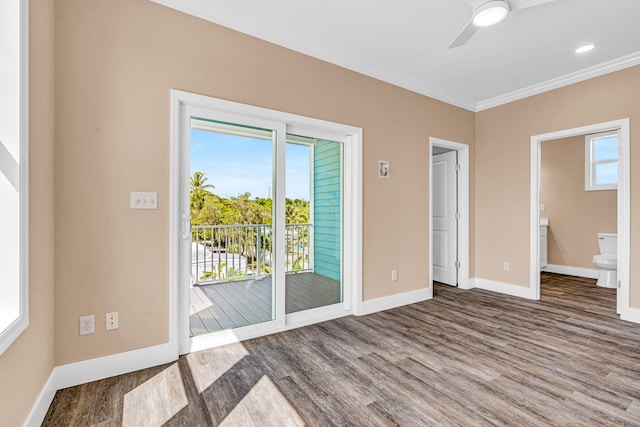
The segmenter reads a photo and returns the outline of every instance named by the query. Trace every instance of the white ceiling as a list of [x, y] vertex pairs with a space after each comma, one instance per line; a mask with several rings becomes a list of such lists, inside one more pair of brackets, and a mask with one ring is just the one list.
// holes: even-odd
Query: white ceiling
[[[449, 44], [470, 19], [473, 4], [483, 0], [162, 0], [151, 0], [204, 19], [414, 91], [474, 111], [478, 111], [627, 67], [640, 64], [640, 0], [560, 0], [511, 12], [504, 21], [492, 27], [480, 29], [465, 46], [447, 50]], [[574, 52], [577, 47], [588, 43], [596, 45], [591, 52], [579, 55]], [[523, 4], [533, 0], [516, 0]]]

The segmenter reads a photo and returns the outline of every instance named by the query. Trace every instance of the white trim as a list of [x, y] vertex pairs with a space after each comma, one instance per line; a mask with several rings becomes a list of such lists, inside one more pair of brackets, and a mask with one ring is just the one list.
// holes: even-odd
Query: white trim
[[19, 13], [20, 27], [20, 53], [20, 81], [19, 106], [20, 110], [19, 125], [19, 223], [20, 230], [19, 235], [19, 315], [10, 325], [0, 332], [0, 355], [28, 328], [30, 316], [29, 311], [29, 0], [21, 0]]
[[426, 87], [425, 83], [389, 69], [385, 69], [365, 58], [346, 52], [335, 46], [328, 48], [320, 46], [303, 35], [291, 33], [284, 29], [271, 24], [231, 13], [219, 7], [212, 8], [207, 0], [192, 0], [187, 2], [175, 0], [150, 0], [182, 12], [232, 29], [284, 47], [354, 71], [440, 101], [474, 112], [478, 112], [583, 81], [640, 64], [640, 52], [635, 53], [523, 88], [487, 99], [478, 101], [460, 98], [446, 94], [434, 87]]
[[50, 406], [53, 401], [55, 394], [58, 389], [55, 383], [55, 377], [53, 370], [42, 388], [36, 400], [23, 424], [24, 427], [40, 427], [42, 424]]
[[[242, 340], [290, 329], [319, 320], [318, 313], [322, 313], [334, 318], [358, 311], [362, 291], [362, 129], [355, 127], [205, 96], [171, 89], [171, 135], [170, 232], [170, 343], [176, 353], [189, 352], [232, 340]], [[178, 248], [182, 241], [181, 230], [185, 206], [188, 210], [188, 198], [181, 190], [180, 179], [186, 180], [184, 171], [188, 169], [188, 152], [184, 152], [188, 137], [188, 118], [192, 115], [204, 117], [215, 115], [218, 120], [242, 123], [251, 123], [260, 127], [277, 130], [279, 142], [276, 146], [275, 154], [280, 157], [280, 164], [284, 164], [284, 146], [286, 133], [289, 129], [302, 130], [307, 134], [344, 143], [345, 167], [344, 178], [345, 182], [344, 213], [343, 281], [345, 285], [344, 301], [338, 311], [306, 311], [310, 321], [302, 319], [304, 315], [289, 317], [284, 314], [284, 289], [276, 290], [275, 295], [278, 299], [273, 306], [279, 311], [276, 320], [237, 329], [230, 333], [214, 334], [209, 338], [188, 339], [187, 327], [188, 293], [179, 285], [184, 274], [179, 266], [186, 265]], [[284, 210], [275, 214], [275, 224], [284, 225]], [[284, 196], [282, 188], [274, 188], [275, 196], [283, 202]], [[284, 283], [284, 272], [279, 283]], [[281, 175], [279, 182], [285, 184]]]
[[547, 266], [541, 269], [541, 271], [552, 273], [586, 278], [597, 279], [599, 275], [599, 270], [595, 269], [591, 269], [579, 267], [564, 266], [562, 265], [548, 264]]
[[173, 357], [173, 349], [169, 343], [153, 346], [82, 361], [58, 366], [54, 368], [55, 382], [57, 389], [62, 389], [127, 373], [175, 361], [177, 359]]
[[531, 288], [508, 283], [501, 282], [479, 278], [473, 278], [472, 282], [474, 287], [494, 292], [513, 296], [533, 300], [540, 299], [536, 297], [535, 291]]
[[361, 305], [361, 309], [356, 315], [365, 315], [398, 307], [432, 299], [432, 288], [425, 288], [404, 293], [363, 301]]
[[620, 315], [621, 320], [628, 321], [634, 323], [640, 323], [640, 309], [636, 308], [627, 308], [627, 309], [623, 311]]
[[531, 136], [530, 154], [530, 286], [535, 292], [538, 300], [540, 293], [539, 244], [540, 221], [539, 214], [540, 197], [539, 193], [540, 183], [540, 146], [541, 142], [619, 129], [619, 152], [617, 206], [618, 217], [617, 224], [618, 245], [617, 249], [618, 253], [618, 293], [617, 312], [625, 319], [634, 317], [629, 314], [631, 309], [629, 296], [630, 290], [629, 272], [630, 264], [630, 125], [629, 118], [623, 119], [538, 135]]
[[24, 426], [40, 426], [57, 390], [91, 382], [175, 361], [172, 345], [167, 343], [154, 346], [68, 364], [55, 367], [46, 382], [25, 421]]
[[459, 289], [468, 290], [472, 289], [476, 287], [475, 278], [471, 278], [466, 282], [468, 283], [461, 285], [460, 283], [458, 286]]
[[617, 190], [617, 182], [612, 184], [595, 184], [596, 164], [617, 163], [618, 161], [618, 154], [615, 158], [611, 158], [604, 160], [594, 160], [594, 144], [595, 140], [613, 136], [618, 137], [618, 130], [585, 135], [585, 186], [585, 191], [592, 191], [613, 190]]
[[572, 73], [529, 86], [522, 89], [484, 100], [478, 102], [472, 111], [478, 112], [516, 101], [573, 84], [638, 65], [640, 64], [640, 51], [632, 54]]
[[470, 262], [469, 223], [470, 219], [469, 194], [469, 146], [465, 144], [450, 141], [433, 137], [429, 137], [429, 142], [428, 158], [429, 166], [429, 184], [428, 188], [429, 194], [428, 225], [429, 239], [428, 245], [429, 255], [428, 265], [430, 286], [431, 292], [433, 292], [433, 228], [432, 217], [433, 213], [432, 209], [433, 201], [433, 175], [431, 165], [431, 160], [433, 156], [433, 147], [436, 146], [458, 151], [458, 163], [460, 166], [458, 188], [458, 210], [461, 215], [458, 225], [459, 226], [457, 239], [458, 251], [458, 259], [461, 264], [458, 273], [458, 287], [462, 289], [470, 289], [469, 268]]
[[338, 46], [324, 47], [317, 44], [303, 34], [292, 33], [283, 28], [275, 26], [269, 23], [227, 12], [223, 7], [211, 7], [209, 0], [192, 0], [188, 1], [164, 0], [151, 0], [154, 2], [199, 18], [269, 42], [321, 60], [394, 85], [467, 110], [474, 111], [475, 104], [424, 86], [422, 82], [389, 69], [384, 69], [379, 64], [351, 52], [344, 51]]

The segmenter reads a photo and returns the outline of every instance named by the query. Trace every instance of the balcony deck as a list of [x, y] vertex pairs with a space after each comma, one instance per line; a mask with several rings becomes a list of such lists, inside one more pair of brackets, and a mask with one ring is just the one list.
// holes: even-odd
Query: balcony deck
[[[245, 326], [271, 320], [272, 306], [272, 296], [271, 277], [268, 278], [195, 286], [190, 289], [190, 336], [196, 336], [227, 329]], [[286, 275], [286, 313], [290, 313], [331, 304], [341, 301], [341, 289], [340, 282], [312, 273], [301, 273]]]

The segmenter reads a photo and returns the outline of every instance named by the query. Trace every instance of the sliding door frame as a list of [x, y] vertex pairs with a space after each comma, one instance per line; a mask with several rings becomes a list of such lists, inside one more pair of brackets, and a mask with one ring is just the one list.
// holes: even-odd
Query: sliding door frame
[[[171, 89], [171, 105], [169, 235], [169, 339], [173, 357], [202, 349], [270, 334], [347, 315], [361, 313], [362, 297], [362, 129], [355, 127], [204, 96]], [[189, 290], [184, 281], [187, 276], [185, 269], [189, 264], [185, 241], [190, 235], [190, 222], [188, 206], [188, 186], [185, 181], [189, 174], [189, 143], [190, 121], [191, 116], [207, 117], [243, 125], [247, 124], [275, 130], [277, 134], [275, 154], [278, 167], [274, 169], [276, 187], [274, 193], [274, 226], [276, 235], [284, 235], [285, 219], [284, 204], [285, 192], [285, 150], [287, 133], [296, 133], [317, 138], [333, 140], [344, 144], [343, 281], [345, 290], [342, 303], [285, 315], [284, 268], [276, 268], [275, 287], [275, 320], [206, 335], [196, 341], [189, 338], [188, 328], [189, 312]], [[283, 239], [275, 239], [274, 255], [277, 263], [283, 264], [284, 260], [277, 259], [285, 251]]]

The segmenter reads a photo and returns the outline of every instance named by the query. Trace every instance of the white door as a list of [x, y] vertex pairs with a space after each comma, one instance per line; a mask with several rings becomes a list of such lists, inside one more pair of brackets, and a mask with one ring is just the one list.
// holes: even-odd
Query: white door
[[432, 157], [432, 173], [433, 179], [432, 188], [433, 194], [432, 198], [433, 202], [433, 280], [452, 286], [457, 286], [457, 222], [456, 218], [457, 208], [457, 195], [456, 150], [444, 153]]

